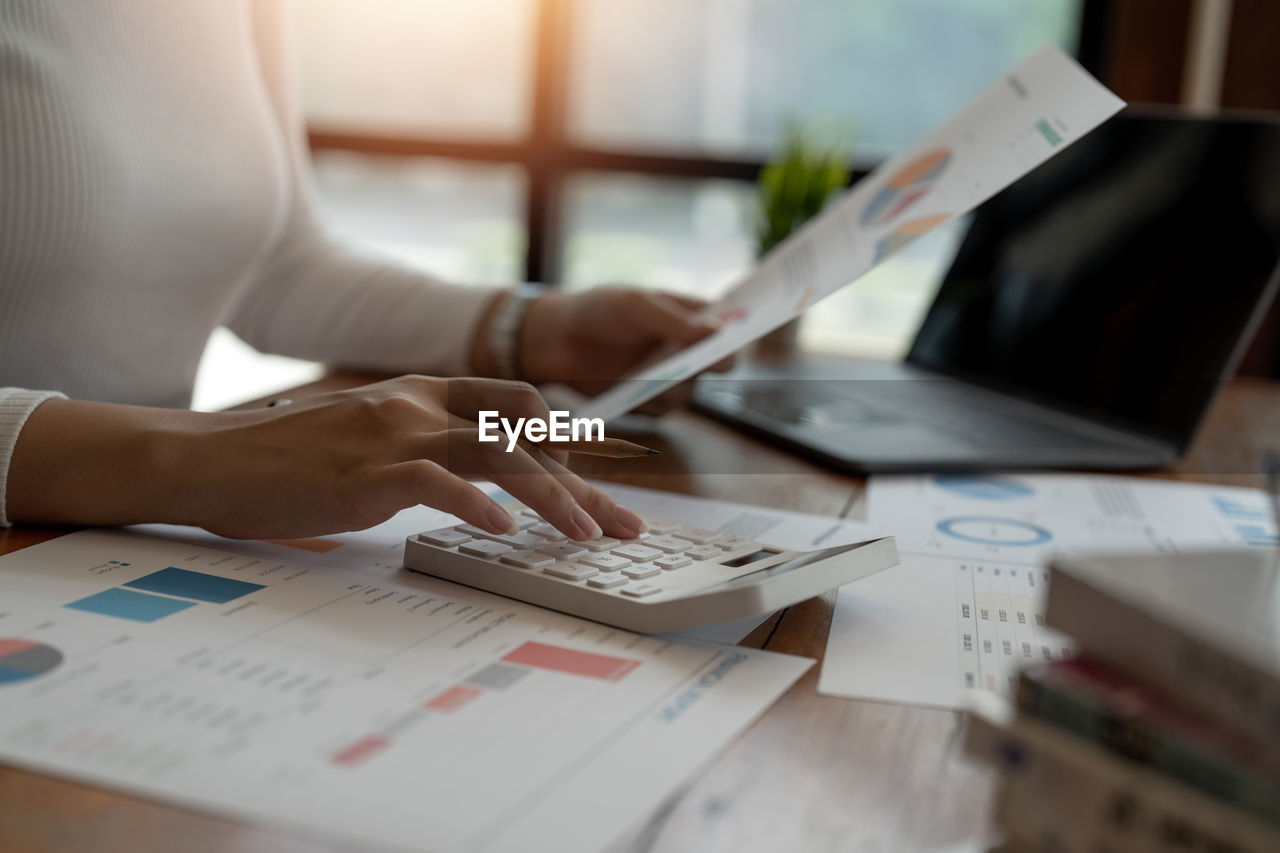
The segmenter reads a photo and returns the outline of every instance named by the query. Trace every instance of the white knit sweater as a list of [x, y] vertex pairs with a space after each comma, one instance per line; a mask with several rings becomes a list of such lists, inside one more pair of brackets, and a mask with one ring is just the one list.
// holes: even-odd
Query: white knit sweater
[[0, 4], [0, 387], [0, 409], [0, 525], [10, 456], [28, 414], [53, 391], [76, 398], [168, 407], [188, 406], [199, 359], [212, 329], [223, 323], [260, 350], [354, 367], [447, 374], [467, 372], [468, 342], [492, 290], [450, 286], [334, 242], [317, 219], [309, 189], [300, 122], [289, 85], [286, 17], [275, 0], [6, 0]]

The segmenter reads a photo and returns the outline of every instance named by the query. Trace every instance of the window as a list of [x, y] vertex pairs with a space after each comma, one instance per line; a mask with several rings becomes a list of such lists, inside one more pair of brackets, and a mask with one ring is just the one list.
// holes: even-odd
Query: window
[[[752, 182], [787, 119], [800, 121], [837, 140], [848, 140], [862, 168], [912, 141], [1046, 39], [1073, 50], [1091, 34], [1084, 0], [637, 0], [367, 0], [311, 0], [298, 6], [304, 92], [321, 199], [342, 229], [445, 276], [465, 281], [542, 280], [576, 288], [624, 282], [714, 296], [752, 263]], [[823, 303], [806, 319], [805, 340], [818, 345], [895, 353], [912, 331], [957, 238], [954, 230], [922, 243], [883, 271]]]

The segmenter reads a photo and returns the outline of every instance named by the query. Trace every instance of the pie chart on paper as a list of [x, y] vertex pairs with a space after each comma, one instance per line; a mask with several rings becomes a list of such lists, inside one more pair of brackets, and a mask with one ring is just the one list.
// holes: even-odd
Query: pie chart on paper
[[915, 158], [891, 175], [863, 210], [860, 221], [863, 226], [878, 226], [890, 223], [917, 201], [929, 192], [935, 182], [946, 171], [952, 156], [948, 148], [937, 148], [926, 152]]
[[63, 660], [63, 654], [53, 647], [36, 642], [12, 638], [0, 638], [0, 686], [37, 677], [57, 667]]
[[887, 235], [877, 242], [875, 253], [875, 259], [877, 263], [884, 258], [923, 235], [938, 225], [950, 218], [950, 214], [935, 214], [903, 222]]

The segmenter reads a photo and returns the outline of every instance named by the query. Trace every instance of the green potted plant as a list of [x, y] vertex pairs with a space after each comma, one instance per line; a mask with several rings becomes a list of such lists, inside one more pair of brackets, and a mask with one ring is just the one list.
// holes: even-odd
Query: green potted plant
[[[819, 212], [832, 197], [849, 185], [850, 175], [848, 146], [818, 143], [811, 134], [793, 122], [786, 127], [778, 154], [762, 170], [758, 178], [756, 243], [758, 256], [762, 257]], [[772, 352], [789, 351], [795, 347], [800, 317], [762, 338], [761, 349]]]

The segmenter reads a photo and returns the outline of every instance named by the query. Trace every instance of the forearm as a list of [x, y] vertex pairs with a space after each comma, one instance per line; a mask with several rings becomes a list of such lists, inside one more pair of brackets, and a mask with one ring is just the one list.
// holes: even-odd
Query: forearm
[[187, 411], [146, 408], [52, 398], [33, 411], [18, 438], [10, 463], [7, 488], [7, 514], [11, 522], [62, 525], [115, 525], [148, 522], [197, 523], [191, 516], [190, 486], [193, 476], [189, 437], [210, 427], [217, 416]]

